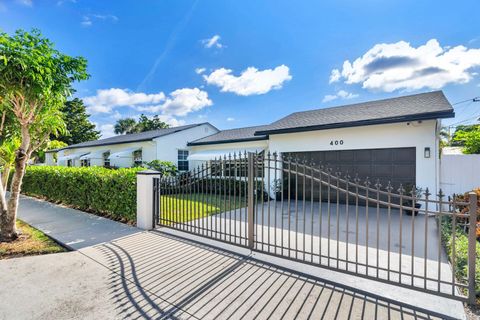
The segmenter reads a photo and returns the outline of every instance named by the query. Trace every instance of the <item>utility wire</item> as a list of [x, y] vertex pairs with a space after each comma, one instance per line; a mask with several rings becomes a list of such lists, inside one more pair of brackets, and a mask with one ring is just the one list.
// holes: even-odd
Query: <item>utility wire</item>
[[[475, 97], [473, 98], [457, 102], [453, 104], [452, 105], [452, 106], [464, 103], [469, 102], [469, 103], [456, 109], [456, 110], [465, 108], [469, 106], [473, 103], [476, 102], [480, 102], [480, 97]], [[476, 113], [473, 117], [470, 117], [457, 122], [446, 127], [448, 128], [454, 128], [459, 125], [474, 119], [480, 116], [480, 113]], [[461, 110], [463, 111], [467, 110], [465, 109], [466, 110]]]
[[463, 103], [471, 101], [472, 102], [478, 102], [480, 101], [480, 97], [476, 97], [472, 98], [465, 100], [457, 102], [451, 105], [454, 106], [452, 105], [457, 105]]

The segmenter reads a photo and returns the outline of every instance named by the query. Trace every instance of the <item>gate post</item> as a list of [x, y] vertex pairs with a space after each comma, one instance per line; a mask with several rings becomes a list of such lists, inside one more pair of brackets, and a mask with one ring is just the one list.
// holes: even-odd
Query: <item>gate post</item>
[[160, 178], [160, 172], [153, 170], [145, 170], [137, 172], [137, 202], [136, 223], [137, 227], [146, 230], [151, 230], [155, 228], [154, 221], [154, 178]]
[[474, 305], [476, 302], [475, 278], [476, 266], [475, 268], [476, 260], [476, 234], [477, 212], [477, 194], [474, 192], [469, 192], [469, 223], [468, 246], [468, 300], [469, 304]]
[[254, 179], [255, 172], [254, 171], [254, 153], [250, 152], [248, 154], [248, 175], [247, 194], [247, 198], [248, 202], [247, 206], [248, 210], [247, 215], [247, 236], [248, 242], [247, 244], [250, 249], [254, 249], [254, 230], [255, 226], [254, 221]]

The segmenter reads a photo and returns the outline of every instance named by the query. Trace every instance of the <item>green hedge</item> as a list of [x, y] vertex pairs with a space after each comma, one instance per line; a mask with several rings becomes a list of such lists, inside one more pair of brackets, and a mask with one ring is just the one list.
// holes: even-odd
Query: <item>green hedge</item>
[[100, 167], [71, 167], [49, 166], [28, 166], [26, 172], [22, 187], [22, 193], [43, 198], [57, 203], [61, 203], [81, 210], [90, 212], [124, 222], [134, 222], [136, 218], [136, 172], [143, 168], [134, 168], [114, 170]]
[[[456, 267], [455, 267], [457, 279], [466, 279], [468, 276], [468, 235], [457, 225], [455, 244], [455, 261]], [[453, 252], [452, 229], [452, 218], [446, 216], [442, 218], [441, 230], [442, 232], [442, 240], [446, 248], [447, 253], [450, 259], [451, 259]], [[476, 241], [476, 245], [475, 286], [477, 299], [480, 295], [480, 242]]]

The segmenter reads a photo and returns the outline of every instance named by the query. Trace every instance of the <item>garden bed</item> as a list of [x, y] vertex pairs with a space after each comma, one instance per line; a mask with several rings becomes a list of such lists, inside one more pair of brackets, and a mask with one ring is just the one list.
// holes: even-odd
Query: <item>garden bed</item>
[[20, 220], [17, 220], [17, 227], [21, 234], [20, 234], [19, 238], [12, 242], [0, 242], [0, 260], [25, 256], [46, 254], [63, 252], [67, 251], [66, 249], [57, 243], [42, 232], [32, 227]]

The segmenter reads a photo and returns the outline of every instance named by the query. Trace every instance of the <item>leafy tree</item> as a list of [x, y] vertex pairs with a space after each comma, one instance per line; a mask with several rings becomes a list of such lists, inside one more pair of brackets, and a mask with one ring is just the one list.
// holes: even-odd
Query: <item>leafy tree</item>
[[68, 133], [56, 137], [56, 140], [62, 141], [69, 145], [75, 144], [87, 141], [96, 140], [100, 137], [100, 131], [94, 130], [96, 129], [95, 124], [89, 121], [89, 116], [86, 111], [86, 107], [81, 99], [76, 98], [66, 102], [61, 110], [64, 114], [64, 119]]
[[[46, 151], [51, 150], [63, 148], [69, 145], [63, 141], [56, 140], [52, 140], [50, 141], [49, 141], [45, 149], [41, 150], [38, 151], [37, 154], [39, 162], [45, 162], [45, 155]], [[54, 155], [55, 160], [57, 156], [56, 154], [55, 154]]]
[[[1, 177], [1, 181], [3, 185], [3, 191], [5, 191], [7, 187], [11, 169], [14, 163], [15, 159], [15, 152], [20, 145], [20, 137], [18, 127], [14, 121], [12, 114], [3, 110], [2, 115], [0, 129], [0, 157]], [[1, 102], [1, 95], [0, 100]]]
[[10, 175], [11, 168], [15, 161], [15, 152], [20, 145], [20, 139], [17, 137], [11, 137], [8, 139], [3, 140], [0, 149], [0, 165], [2, 169], [1, 181], [3, 186], [3, 190], [0, 190], [0, 192], [5, 192], [7, 188]]
[[463, 139], [457, 139], [458, 134], [462, 135], [466, 132], [476, 131], [480, 129], [480, 125], [478, 124], [475, 124], [471, 125], [459, 125], [457, 126], [455, 131], [451, 138], [451, 145], [454, 146], [464, 146], [464, 143]]
[[127, 118], [118, 120], [114, 127], [114, 132], [117, 134], [128, 134], [148, 131], [161, 129], [170, 127], [167, 123], [161, 121], [158, 115], [156, 115], [151, 118], [149, 118], [143, 114], [139, 118], [138, 122], [132, 118]]
[[471, 129], [470, 128], [466, 131], [455, 131], [454, 141], [458, 142], [464, 147], [463, 152], [467, 154], [480, 154], [480, 126]]
[[[0, 31], [0, 112], [11, 119], [19, 137], [20, 144], [15, 153], [14, 166], [15, 170], [12, 179], [10, 196], [7, 202], [4, 192], [0, 192], [0, 241], [11, 241], [17, 238], [16, 219], [19, 196], [27, 162], [34, 151], [45, 146], [51, 135], [57, 136], [66, 132], [66, 127], [61, 110], [67, 98], [73, 93], [72, 82], [84, 80], [89, 77], [86, 70], [87, 64], [86, 59], [79, 57], [71, 57], [62, 53], [55, 49], [53, 43], [41, 35], [40, 31], [35, 29], [30, 32], [18, 30], [12, 36]], [[6, 132], [1, 131], [0, 136], [6, 139]]]
[[174, 176], [178, 173], [178, 169], [177, 168], [173, 163], [169, 161], [153, 160], [154, 161], [146, 162], [144, 163], [147, 168], [155, 170], [160, 172], [160, 175], [165, 176]]
[[131, 118], [127, 118], [123, 119], [119, 119], [116, 124], [115, 123], [114, 130], [115, 134], [128, 134], [137, 132], [136, 129], [137, 123], [135, 119]]
[[137, 130], [138, 132], [142, 132], [167, 128], [170, 126], [168, 124], [160, 120], [158, 115], [153, 116], [151, 119], [146, 116], [142, 114], [139, 119], [138, 123], [137, 124]]

